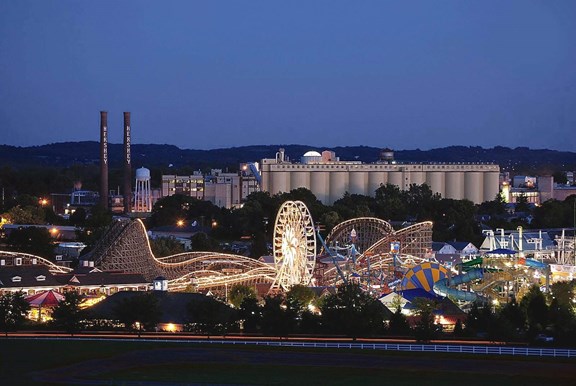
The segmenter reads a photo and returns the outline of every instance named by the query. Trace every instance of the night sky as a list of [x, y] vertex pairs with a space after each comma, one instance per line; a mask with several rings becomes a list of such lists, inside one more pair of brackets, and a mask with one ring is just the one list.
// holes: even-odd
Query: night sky
[[99, 111], [108, 110], [110, 143], [122, 143], [122, 111], [132, 112], [132, 143], [174, 144], [184, 149], [208, 149], [261, 144], [306, 144], [319, 147], [362, 145], [400, 149], [427, 149], [451, 145], [529, 147], [576, 151], [576, 1], [485, 0], [373, 1], [240, 1], [127, 1], [1, 0], [0, 5], [0, 143], [21, 146], [99, 139]]

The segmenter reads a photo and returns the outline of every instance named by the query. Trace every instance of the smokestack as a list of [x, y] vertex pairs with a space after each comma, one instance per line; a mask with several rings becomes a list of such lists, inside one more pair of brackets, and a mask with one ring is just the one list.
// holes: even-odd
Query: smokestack
[[125, 155], [124, 174], [124, 213], [130, 213], [131, 211], [132, 190], [131, 187], [131, 155], [130, 151], [131, 141], [130, 114], [130, 112], [124, 112], [124, 151]]
[[100, 114], [100, 164], [101, 168], [100, 173], [101, 180], [100, 185], [100, 204], [104, 209], [108, 209], [108, 156], [107, 113], [106, 111], [101, 111]]

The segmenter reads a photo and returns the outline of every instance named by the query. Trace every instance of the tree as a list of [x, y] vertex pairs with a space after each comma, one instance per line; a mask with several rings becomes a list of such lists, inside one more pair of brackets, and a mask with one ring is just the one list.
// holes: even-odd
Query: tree
[[507, 340], [513, 340], [521, 338], [525, 328], [526, 322], [526, 317], [515, 298], [513, 298], [500, 309], [496, 316], [495, 329], [493, 335], [495, 338]]
[[262, 309], [262, 329], [264, 333], [279, 336], [284, 336], [290, 333], [295, 329], [296, 323], [296, 316], [294, 312], [286, 307], [285, 308], [284, 297], [281, 295], [277, 295], [273, 296], [268, 296], [264, 298], [265, 303]]
[[245, 297], [242, 302], [239, 309], [239, 317], [243, 326], [243, 330], [250, 333], [252, 332], [256, 332], [260, 329], [261, 325], [262, 317], [262, 309], [259, 305], [257, 299], [254, 297]]
[[393, 314], [391, 315], [388, 327], [388, 332], [390, 335], [401, 336], [410, 335], [411, 331], [410, 325], [405, 315], [401, 312], [402, 310], [400, 306], [398, 306]]
[[337, 225], [342, 222], [342, 218], [339, 212], [332, 210], [334, 211], [329, 211], [323, 214], [320, 219], [320, 224], [324, 224], [324, 228], [322, 234], [327, 234]]
[[25, 299], [24, 294], [21, 290], [20, 292], [8, 292], [0, 295], [0, 326], [4, 331], [7, 336], [9, 330], [16, 329], [22, 325], [30, 308], [29, 304]]
[[406, 207], [406, 203], [398, 186], [393, 184], [388, 183], [378, 188], [375, 193], [376, 209], [376, 214], [379, 218], [395, 220], [405, 220], [407, 216], [408, 212]]
[[85, 225], [86, 221], [87, 214], [85, 210], [85, 209], [80, 207], [75, 210], [69, 217], [69, 221], [70, 225], [77, 226], [81, 227]]
[[464, 334], [462, 322], [459, 318], [456, 323], [454, 328], [453, 335], [456, 337], [460, 337]]
[[487, 336], [490, 330], [495, 323], [495, 316], [491, 308], [488, 304], [481, 304], [478, 302], [474, 302], [468, 314], [466, 325], [464, 331], [465, 335], [470, 336]]
[[85, 317], [85, 313], [80, 306], [84, 296], [74, 291], [69, 291], [64, 294], [64, 299], [57, 304], [52, 313], [52, 317], [55, 325], [64, 330], [72, 335], [80, 329], [81, 322]]
[[349, 219], [359, 217], [374, 217], [373, 210], [376, 206], [376, 202], [374, 198], [368, 196], [353, 194], [346, 192], [342, 198], [334, 202], [333, 209], [344, 219]]
[[529, 212], [531, 210], [530, 209], [527, 196], [523, 193], [517, 198], [515, 206], [515, 213], [525, 212]]
[[36, 255], [47, 258], [51, 258], [53, 253], [54, 246], [53, 241], [48, 230], [40, 227], [27, 227], [19, 229], [14, 229], [10, 234], [7, 240], [7, 243], [12, 250]]
[[279, 205], [275, 208], [274, 215], [278, 210], [278, 209], [282, 203], [289, 200], [296, 201], [302, 201], [306, 205], [310, 212], [312, 218], [319, 218], [329, 209], [323, 205], [321, 201], [308, 189], [303, 187], [292, 190], [287, 193], [281, 193], [277, 196]]
[[150, 243], [152, 251], [155, 257], [159, 258], [176, 254], [183, 253], [184, 249], [183, 245], [177, 240], [173, 237], [159, 237], [155, 239], [150, 239]]
[[198, 232], [191, 236], [192, 251], [220, 251], [219, 243], [214, 239], [209, 236], [203, 232]]
[[415, 314], [419, 316], [419, 319], [415, 326], [414, 331], [416, 339], [419, 341], [427, 342], [436, 337], [438, 333], [438, 327], [435, 323], [434, 312], [439, 308], [439, 303], [433, 299], [421, 298], [415, 298], [412, 303], [415, 307]]
[[322, 307], [322, 321], [327, 330], [332, 333], [345, 334], [355, 339], [360, 336], [377, 334], [383, 332], [384, 326], [384, 320], [388, 318], [389, 312], [383, 304], [363, 291], [358, 283], [350, 283], [339, 286], [336, 294], [332, 294], [327, 296]]
[[233, 305], [236, 308], [240, 308], [245, 299], [252, 298], [256, 299], [256, 294], [255, 290], [251, 287], [245, 285], [239, 284], [234, 284], [228, 292], [228, 299], [229, 303]]
[[254, 233], [252, 243], [251, 251], [250, 256], [257, 259], [268, 254], [268, 248], [266, 236], [263, 231], [259, 231]]
[[546, 328], [548, 321], [548, 307], [546, 303], [546, 298], [537, 285], [533, 285], [525, 296], [521, 299], [520, 306], [525, 315], [528, 328], [527, 334], [529, 339], [534, 338], [537, 334], [541, 332]]
[[19, 205], [14, 207], [9, 210], [6, 217], [8, 217], [12, 223], [17, 224], [45, 224], [45, 214], [41, 207], [36, 204], [34, 205], [21, 206]]
[[126, 329], [136, 329], [140, 338], [142, 330], [154, 329], [159, 322], [161, 315], [161, 311], [158, 304], [158, 300], [151, 291], [144, 293], [134, 293], [118, 302], [114, 308], [113, 312], [118, 320], [124, 325]]
[[195, 332], [205, 332], [208, 336], [215, 334], [223, 334], [227, 332], [230, 326], [236, 319], [236, 313], [223, 303], [211, 298], [207, 297], [206, 298], [191, 302], [188, 306], [188, 311], [189, 319], [194, 328]]
[[409, 213], [420, 221], [423, 221], [432, 219], [436, 204], [440, 201], [441, 197], [439, 193], [434, 193], [428, 185], [424, 183], [423, 185], [411, 184], [409, 189], [402, 194], [406, 203]]
[[309, 287], [304, 285], [297, 284], [292, 286], [289, 290], [286, 295], [286, 302], [288, 307], [296, 312], [299, 316], [307, 309], [309, 304], [314, 300], [315, 294], [313, 290]]

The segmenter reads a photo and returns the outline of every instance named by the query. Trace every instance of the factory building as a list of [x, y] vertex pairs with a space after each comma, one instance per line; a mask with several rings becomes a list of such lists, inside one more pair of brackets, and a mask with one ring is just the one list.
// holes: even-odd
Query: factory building
[[281, 148], [274, 159], [262, 159], [260, 166], [261, 170], [262, 190], [274, 194], [290, 191], [301, 187], [309, 189], [322, 203], [330, 205], [347, 193], [373, 196], [379, 187], [388, 183], [399, 186], [403, 190], [408, 190], [411, 184], [420, 185], [426, 183], [434, 193], [439, 193], [443, 198], [456, 199], [467, 199], [477, 204], [494, 199], [499, 191], [499, 177], [500, 169], [498, 165], [490, 164], [448, 163], [401, 163], [394, 161], [389, 149], [384, 150], [378, 162], [368, 164], [357, 161], [340, 161], [332, 152], [328, 153], [307, 152], [298, 163], [289, 161]]
[[241, 206], [248, 195], [260, 190], [255, 176], [251, 172], [247, 164], [240, 164], [241, 172], [233, 172], [235, 173], [224, 172], [220, 169], [212, 169], [209, 175], [204, 175], [199, 171], [194, 172], [193, 175], [188, 176], [168, 175], [162, 175], [162, 198], [176, 194], [180, 194], [202, 200], [211, 201], [215, 206], [224, 207], [229, 209]]

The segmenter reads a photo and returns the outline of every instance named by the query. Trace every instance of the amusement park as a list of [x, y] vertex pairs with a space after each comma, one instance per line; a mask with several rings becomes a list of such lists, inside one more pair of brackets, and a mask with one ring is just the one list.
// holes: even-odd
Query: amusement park
[[[231, 306], [234, 293], [244, 290], [262, 302], [275, 298], [288, 299], [293, 289], [306, 288], [311, 294], [303, 308], [317, 316], [322, 314], [326, 298], [338, 296], [352, 287], [385, 310], [379, 324], [390, 327], [392, 315], [398, 313], [415, 329], [424, 313], [438, 333], [456, 333], [474, 323], [469, 316], [480, 309], [514, 309], [536, 296], [553, 296], [552, 287], [572, 282], [576, 268], [574, 262], [574, 239], [562, 233], [555, 247], [543, 246], [542, 233], [524, 232], [520, 226], [515, 233], [506, 234], [489, 231], [480, 250], [453, 260], [433, 251], [433, 223], [429, 221], [409, 224], [395, 229], [391, 223], [375, 217], [357, 217], [338, 223], [323, 237], [322, 225], [315, 222], [306, 204], [298, 200], [287, 200], [281, 204], [274, 221], [270, 256], [259, 259], [233, 253], [193, 251], [158, 257], [152, 251], [152, 241], [143, 221], [138, 219], [119, 218], [113, 221], [93, 248], [79, 258], [79, 266], [75, 269], [57, 264], [39, 256], [5, 251], [1, 253], [2, 267], [22, 270], [26, 267], [43, 268], [45, 274], [36, 277], [51, 275], [56, 285], [53, 289], [46, 280], [40, 288], [17, 282], [12, 288], [26, 291], [27, 299], [32, 306], [31, 319], [49, 318], [50, 309], [63, 300], [63, 293], [72, 289], [85, 297], [84, 306], [97, 310], [126, 291], [163, 291], [173, 295], [189, 293], [206, 295]], [[136, 283], [112, 286], [102, 276], [111, 273], [122, 279], [138, 277]], [[161, 325], [163, 330], [186, 330], [183, 322], [168, 321]], [[541, 325], [538, 336], [545, 336], [549, 331]], [[100, 277], [102, 285], [94, 285], [95, 278]], [[234, 307], [241, 308], [241, 300]]]

